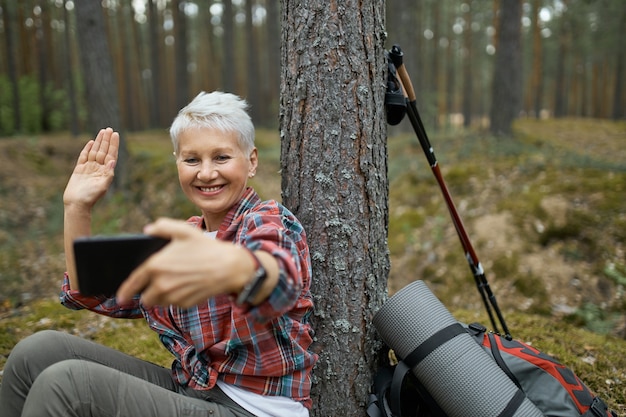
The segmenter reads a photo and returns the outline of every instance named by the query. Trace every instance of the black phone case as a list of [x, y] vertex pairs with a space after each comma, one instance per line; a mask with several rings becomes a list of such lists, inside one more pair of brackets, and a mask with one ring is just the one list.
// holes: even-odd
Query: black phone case
[[132, 271], [150, 256], [165, 246], [170, 241], [163, 238], [141, 234], [134, 235], [96, 236], [74, 239], [74, 252], [77, 276], [81, 294], [91, 296], [113, 296], [123, 281], [130, 275]]

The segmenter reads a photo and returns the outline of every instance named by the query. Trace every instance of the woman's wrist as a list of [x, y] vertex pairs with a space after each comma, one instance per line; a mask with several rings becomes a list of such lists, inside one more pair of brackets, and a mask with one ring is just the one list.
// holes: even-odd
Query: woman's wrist
[[92, 206], [83, 203], [71, 202], [64, 202], [64, 212], [66, 215], [86, 217], [84, 216], [91, 216]]
[[254, 271], [251, 278], [248, 281], [243, 287], [236, 298], [236, 304], [241, 305], [245, 304], [250, 305], [254, 303], [268, 275], [265, 268], [255, 253], [247, 248], [244, 248], [249, 256], [253, 261], [254, 267]]

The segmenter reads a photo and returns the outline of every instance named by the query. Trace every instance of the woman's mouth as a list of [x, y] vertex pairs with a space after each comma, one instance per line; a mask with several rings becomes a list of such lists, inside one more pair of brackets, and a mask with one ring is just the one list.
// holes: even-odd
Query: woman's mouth
[[210, 193], [218, 191], [222, 189], [223, 187], [221, 184], [220, 186], [204, 187], [197, 187], [201, 192]]

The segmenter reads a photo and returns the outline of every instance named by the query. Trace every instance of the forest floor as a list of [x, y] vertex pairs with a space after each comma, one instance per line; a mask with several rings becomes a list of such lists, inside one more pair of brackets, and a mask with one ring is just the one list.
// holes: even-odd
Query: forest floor
[[[497, 139], [481, 131], [429, 132], [446, 182], [513, 335], [553, 355], [571, 368], [595, 391], [621, 412], [626, 411], [626, 202], [626, 123], [583, 119], [521, 120], [515, 124], [515, 139]], [[89, 138], [52, 135], [0, 139], [0, 371], [13, 345], [26, 335], [43, 328], [57, 328], [92, 339], [166, 365], [169, 356], [140, 321], [115, 321], [84, 312], [72, 312], [59, 306], [56, 297], [64, 268], [62, 241], [62, 192], [80, 149]], [[414, 135], [396, 130], [388, 140], [390, 191], [389, 245], [392, 265], [388, 283], [390, 295], [415, 279], [423, 279], [458, 319], [489, 324], [439, 189]], [[94, 229], [97, 233], [138, 232], [146, 222], [163, 215], [182, 218], [196, 213], [179, 190], [169, 140], [165, 132], [130, 133], [126, 138], [131, 154], [130, 191], [112, 194], [95, 208]], [[279, 155], [280, 145], [277, 131], [258, 131], [257, 140], [262, 166], [252, 184], [263, 197], [280, 199]]]

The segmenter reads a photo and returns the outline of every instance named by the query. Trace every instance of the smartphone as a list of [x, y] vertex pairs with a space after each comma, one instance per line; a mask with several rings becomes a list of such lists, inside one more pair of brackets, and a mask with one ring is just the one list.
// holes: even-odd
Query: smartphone
[[143, 234], [126, 234], [111, 236], [94, 236], [78, 238], [73, 241], [76, 272], [81, 294], [89, 296], [113, 296], [121, 284], [132, 272], [136, 268], [150, 256], [164, 247], [170, 240]]

